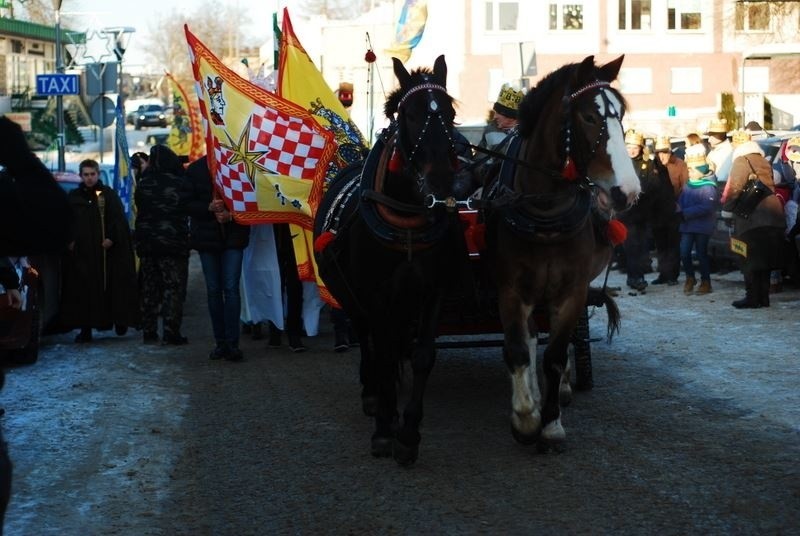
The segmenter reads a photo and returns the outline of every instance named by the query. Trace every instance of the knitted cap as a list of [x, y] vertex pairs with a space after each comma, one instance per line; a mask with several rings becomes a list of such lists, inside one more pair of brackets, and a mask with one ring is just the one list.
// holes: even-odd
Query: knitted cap
[[493, 106], [494, 111], [508, 117], [515, 119], [518, 117], [518, 107], [524, 95], [522, 91], [518, 91], [516, 90], [508, 84], [504, 84], [500, 91], [497, 100]]

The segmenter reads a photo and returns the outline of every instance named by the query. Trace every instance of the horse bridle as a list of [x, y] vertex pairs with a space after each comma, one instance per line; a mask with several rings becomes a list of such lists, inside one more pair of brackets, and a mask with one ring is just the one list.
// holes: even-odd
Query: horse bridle
[[[442, 115], [442, 107], [436, 99], [434, 91], [439, 91], [447, 95], [447, 90], [444, 86], [427, 80], [425, 82], [409, 89], [400, 100], [397, 107], [399, 113], [406, 100], [412, 95], [420, 91], [427, 91], [428, 101], [427, 112], [423, 126], [416, 140], [412, 140], [413, 144], [411, 151], [407, 154], [403, 142], [405, 137], [400, 134], [400, 124], [397, 120], [398, 145], [405, 162], [410, 162], [416, 175], [415, 179], [420, 193], [424, 187], [424, 177], [413, 158], [421, 145], [434, 116], [438, 119], [450, 143], [450, 149], [455, 155], [455, 143], [450, 131], [453, 126], [449, 128]], [[444, 199], [438, 199], [432, 194], [426, 194], [424, 205], [425, 209], [431, 209], [440, 203], [450, 210], [460, 205], [467, 206], [469, 200], [456, 200], [452, 195]]]

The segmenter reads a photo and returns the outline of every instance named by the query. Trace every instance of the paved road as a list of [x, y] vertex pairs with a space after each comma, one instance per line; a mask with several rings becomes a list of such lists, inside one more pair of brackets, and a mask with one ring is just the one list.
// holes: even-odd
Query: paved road
[[[206, 357], [211, 344], [197, 259], [193, 258], [185, 326], [191, 343], [184, 347], [142, 347], [137, 332], [120, 338], [106, 333], [89, 346], [74, 345], [71, 334], [50, 337], [37, 365], [11, 369], [0, 401], [6, 412], [3, 423], [15, 465], [14, 491], [5, 526], [7, 535], [482, 534], [790, 534], [800, 526], [800, 370], [796, 357], [798, 290], [775, 297], [770, 312], [734, 311], [727, 305], [742, 289], [736, 276], [714, 277], [715, 293], [705, 298], [684, 296], [675, 288], [650, 288], [646, 296], [619, 295], [624, 331], [610, 344], [594, 343], [595, 390], [579, 394], [564, 415], [569, 447], [565, 454], [537, 454], [535, 449], [515, 444], [509, 430], [509, 382], [497, 348], [441, 351], [430, 383], [419, 461], [410, 470], [369, 455], [370, 421], [360, 413], [356, 352], [333, 353], [331, 327], [324, 321], [321, 336], [308, 339], [308, 353], [268, 350], [264, 341], [244, 340], [244, 363], [212, 362]], [[735, 338], [748, 326], [770, 340], [744, 345]], [[796, 350], [793, 356], [777, 356], [776, 332]], [[603, 334], [605, 315], [600, 311], [592, 321], [593, 335]]]

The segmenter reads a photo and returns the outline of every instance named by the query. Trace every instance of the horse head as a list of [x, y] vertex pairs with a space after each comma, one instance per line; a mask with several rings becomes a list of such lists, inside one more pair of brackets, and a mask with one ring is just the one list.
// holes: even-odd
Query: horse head
[[[641, 191], [639, 180], [625, 147], [622, 120], [626, 105], [624, 98], [611, 84], [617, 77], [624, 55], [602, 66], [595, 65], [593, 56], [586, 57], [582, 62], [566, 65], [545, 77], [521, 102], [519, 115], [521, 137], [530, 137], [542, 164], [551, 169], [556, 169], [565, 180], [585, 178], [597, 187], [599, 207], [604, 210], [623, 210], [634, 203]], [[553, 136], [553, 132], [559, 132], [560, 136]]]
[[409, 73], [399, 59], [393, 57], [394, 72], [401, 86], [388, 96], [384, 109], [386, 117], [392, 122], [395, 134], [390, 142], [392, 154], [389, 164], [389, 171], [405, 179], [412, 179], [413, 188], [403, 194], [397, 191], [408, 187], [408, 180], [405, 185], [394, 182], [395, 195], [404, 195], [414, 201], [420, 201], [429, 206], [442, 203], [447, 205], [451, 201], [465, 196], [466, 185], [460, 186], [455, 182], [458, 163], [453, 135], [455, 114], [454, 100], [447, 92], [446, 85], [447, 69], [444, 56], [440, 55], [435, 61], [433, 69], [421, 68]]

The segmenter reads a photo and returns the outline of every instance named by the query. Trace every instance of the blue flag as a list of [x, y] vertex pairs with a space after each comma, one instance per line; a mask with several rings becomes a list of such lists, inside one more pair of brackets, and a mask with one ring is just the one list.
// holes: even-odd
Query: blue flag
[[118, 97], [115, 113], [116, 119], [115, 144], [115, 158], [114, 181], [112, 187], [119, 196], [124, 208], [126, 217], [130, 226], [133, 227], [135, 213], [133, 203], [133, 196], [134, 182], [130, 162], [129, 150], [125, 130], [125, 119], [123, 111], [122, 100]]

